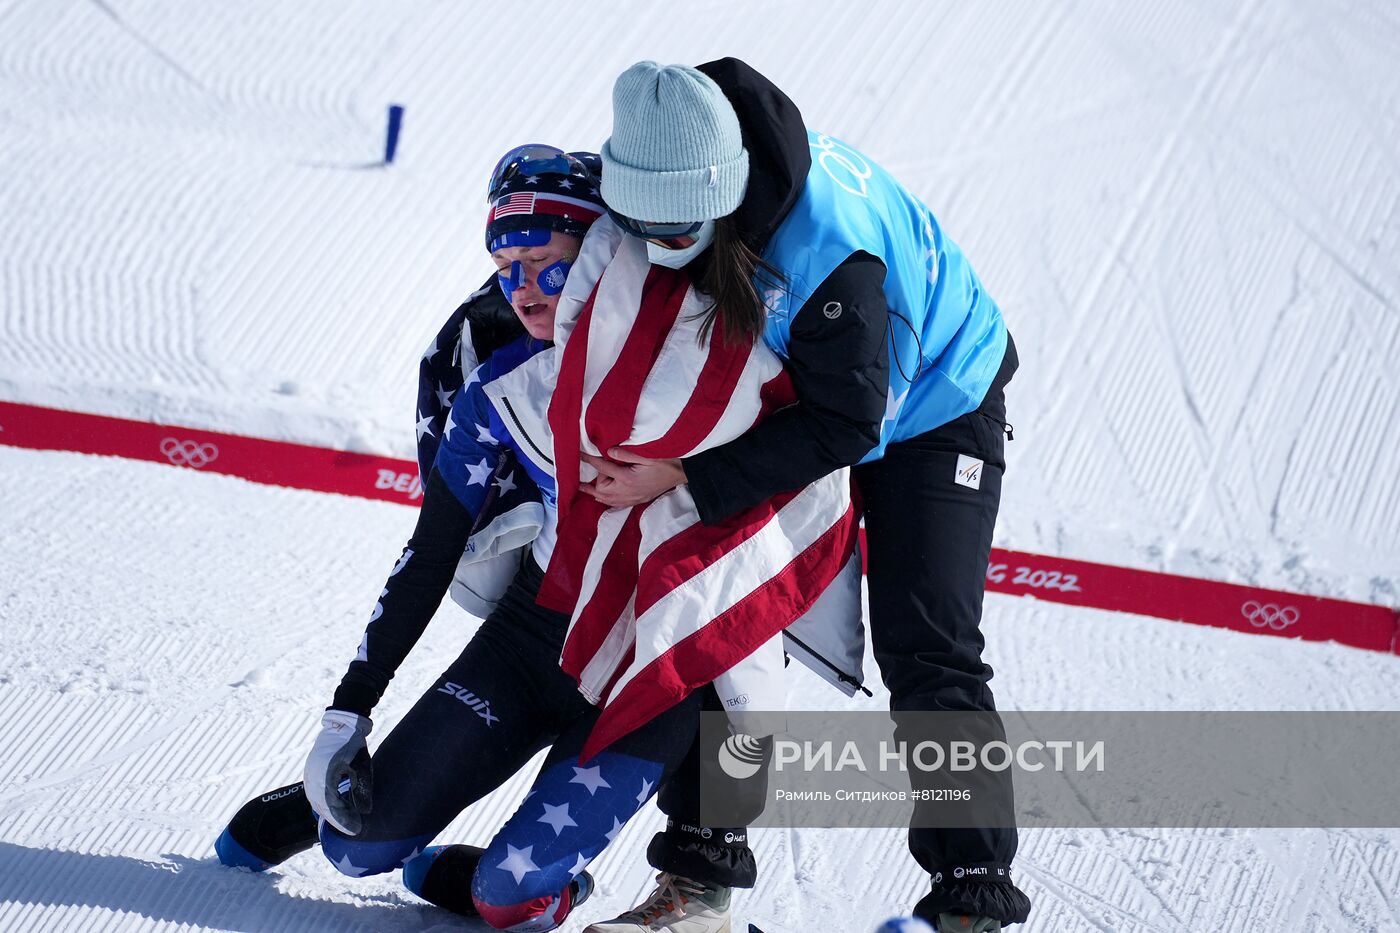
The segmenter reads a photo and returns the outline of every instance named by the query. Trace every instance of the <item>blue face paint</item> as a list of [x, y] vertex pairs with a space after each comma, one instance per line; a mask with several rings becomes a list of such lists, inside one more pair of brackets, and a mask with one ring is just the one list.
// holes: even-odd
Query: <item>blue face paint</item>
[[497, 274], [498, 281], [507, 300], [510, 301], [514, 291], [523, 286], [524, 279], [523, 274], [523, 267], [520, 262], [516, 261], [510, 264], [508, 274]]
[[[536, 284], [540, 292], [547, 297], [561, 293], [573, 263], [566, 259], [562, 259], [538, 271], [536, 278]], [[525, 282], [525, 274], [523, 264], [517, 260], [510, 264], [507, 274], [498, 274], [497, 278], [501, 288], [507, 299], [510, 300], [514, 291], [522, 287]]]
[[540, 291], [547, 296], [557, 295], [563, 290], [567, 276], [572, 266], [572, 262], [566, 259], [561, 260], [541, 270], [537, 276], [537, 284]]
[[552, 236], [552, 230], [548, 228], [535, 228], [505, 232], [488, 243], [488, 252], [494, 252], [502, 248], [543, 246], [548, 243]]

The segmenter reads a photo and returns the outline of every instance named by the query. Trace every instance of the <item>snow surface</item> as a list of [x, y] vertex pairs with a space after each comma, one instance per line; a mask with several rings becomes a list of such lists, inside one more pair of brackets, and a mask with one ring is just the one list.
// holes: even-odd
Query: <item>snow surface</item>
[[[1005, 309], [1024, 361], [1008, 399], [1016, 432], [997, 542], [1003, 546], [1384, 603], [1400, 604], [1400, 264], [1400, 12], [1386, 0], [776, 3], [602, 4], [519, 8], [457, 2], [0, 0], [0, 398], [410, 456], [409, 411], [418, 356], [446, 313], [486, 275], [480, 240], [483, 178], [500, 150], [530, 139], [596, 149], [608, 130], [611, 78], [631, 61], [742, 56], [786, 88], [813, 125], [863, 147], [935, 208]], [[0, 448], [0, 930], [462, 930], [463, 923], [412, 898], [392, 876], [352, 882], [311, 852], [259, 877], [214, 864], [211, 840], [243, 799], [292, 779], [414, 515], [399, 506], [266, 487], [144, 463]], [[1023, 831], [1017, 875], [1037, 904], [1026, 931], [1400, 930], [1400, 830]], [[1400, 709], [1400, 658], [990, 596], [985, 627], [999, 705], [1006, 709]], [[735, 909], [770, 931], [862, 930], [911, 904], [925, 883], [896, 831], [757, 831], [762, 881]], [[382, 737], [470, 634], [473, 622], [447, 606], [375, 715]], [[595, 864], [601, 888], [584, 921], [628, 907], [650, 887], [640, 850], [660, 819], [653, 810]], [[522, 794], [529, 772], [460, 817], [442, 838], [483, 843]], [[407, 106], [399, 162], [377, 169], [387, 104]], [[796, 702], [828, 708], [840, 698], [804, 680]]]

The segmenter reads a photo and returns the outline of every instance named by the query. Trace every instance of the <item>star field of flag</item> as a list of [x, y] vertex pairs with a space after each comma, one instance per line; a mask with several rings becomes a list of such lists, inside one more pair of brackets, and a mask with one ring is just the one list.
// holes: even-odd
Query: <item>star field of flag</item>
[[417, 454], [421, 478], [426, 479], [436, 457], [444, 424], [453, 399], [464, 384], [464, 375], [461, 363], [463, 328], [469, 304], [465, 302], [447, 321], [425, 351], [420, 362], [415, 427]]
[[474, 518], [477, 531], [489, 525], [492, 519], [527, 501], [540, 501], [541, 490], [553, 494], [554, 480], [519, 453], [514, 439], [483, 388], [549, 345], [525, 336], [498, 348], [487, 361], [473, 370], [457, 392], [441, 424], [435, 467], [459, 501]]

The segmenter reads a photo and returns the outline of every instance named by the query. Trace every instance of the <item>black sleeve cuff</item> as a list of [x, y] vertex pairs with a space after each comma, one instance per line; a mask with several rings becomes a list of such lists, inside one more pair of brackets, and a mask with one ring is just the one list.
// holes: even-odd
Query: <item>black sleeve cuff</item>
[[716, 448], [682, 459], [682, 465], [687, 479], [687, 483], [703, 525], [715, 525], [727, 518], [723, 493], [718, 477], [722, 470], [722, 448]]
[[335, 691], [330, 709], [351, 712], [366, 718], [371, 718], [371, 714], [380, 698], [379, 692], [366, 684], [347, 682], [342, 682]]

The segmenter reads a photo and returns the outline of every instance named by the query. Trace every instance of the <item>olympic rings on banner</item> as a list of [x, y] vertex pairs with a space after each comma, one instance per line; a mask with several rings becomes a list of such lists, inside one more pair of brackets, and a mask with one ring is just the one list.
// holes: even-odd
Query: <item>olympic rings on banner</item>
[[1248, 600], [1241, 607], [1242, 614], [1251, 625], [1257, 628], [1266, 628], [1276, 631], [1281, 631], [1300, 621], [1300, 610], [1291, 606], [1283, 607], [1270, 603], [1261, 603], [1254, 600]]
[[217, 446], [211, 443], [200, 443], [196, 441], [182, 441], [172, 437], [162, 439], [160, 446], [161, 453], [175, 466], [185, 466], [195, 469], [201, 469], [216, 459], [219, 452]]

